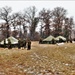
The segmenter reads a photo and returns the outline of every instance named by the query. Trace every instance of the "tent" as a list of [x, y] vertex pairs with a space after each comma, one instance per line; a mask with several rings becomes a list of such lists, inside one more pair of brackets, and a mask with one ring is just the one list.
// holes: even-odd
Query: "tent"
[[[10, 40], [12, 45], [14, 45], [14, 46], [18, 44], [18, 40], [12, 36], [11, 36], [5, 39], [6, 46], [7, 44], [8, 46], [8, 38]], [[0, 42], [0, 46], [3, 46], [4, 44], [4, 40]]]
[[[10, 37], [5, 39], [7, 45], [8, 43], [8, 39], [11, 41], [11, 44], [17, 44], [18, 42], [19, 41], [15, 38], [11, 36], [12, 37]], [[4, 40], [0, 42], [0, 44], [4, 44]]]
[[65, 42], [66, 40], [66, 38], [62, 36], [59, 36], [54, 39], [59, 40], [59, 42]]
[[51, 35], [49, 36], [43, 40], [43, 43], [50, 43], [48, 44], [52, 43], [52, 40], [56, 41], [54, 40], [56, 40], [55, 37], [54, 37]]
[[49, 36], [42, 41], [52, 41], [52, 39], [56, 39], [51, 35]]

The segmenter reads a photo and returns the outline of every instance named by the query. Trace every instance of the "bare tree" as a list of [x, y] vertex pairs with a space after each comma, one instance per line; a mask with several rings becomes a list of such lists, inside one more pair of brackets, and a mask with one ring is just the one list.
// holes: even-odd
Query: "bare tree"
[[44, 29], [43, 25], [43, 21], [41, 21], [40, 30], [40, 38], [43, 38], [44, 37], [43, 32], [43, 27]]
[[7, 38], [10, 36], [10, 31], [12, 26], [13, 26], [15, 31], [17, 24], [17, 20], [16, 22], [18, 15], [18, 13], [11, 14], [12, 9], [11, 8], [11, 7], [6, 6], [0, 9], [0, 19], [4, 20], [5, 21], [4, 26], [5, 27], [4, 30], [6, 28], [5, 32], [6, 31], [5, 33]]
[[15, 30], [11, 32], [12, 36], [16, 38], [17, 38], [18, 32], [18, 30]]
[[10, 15], [11, 11], [11, 7], [6, 6], [6, 7], [1, 8], [0, 11], [0, 19], [4, 20], [5, 22], [6, 27], [7, 31], [7, 37], [11, 36], [9, 35], [9, 31], [10, 27], [9, 28], [10, 22], [10, 17], [11, 19]]
[[55, 7], [57, 8], [54, 8], [53, 12], [52, 10], [53, 16], [53, 22], [54, 32], [54, 36], [58, 36], [63, 34], [62, 33], [63, 22], [66, 16], [66, 12], [67, 13], [65, 9], [60, 7]]
[[44, 7], [43, 10], [40, 11], [39, 14], [40, 19], [42, 20], [44, 24], [43, 29], [44, 27], [44, 33], [46, 34], [44, 34], [46, 37], [50, 35], [51, 33], [50, 27], [51, 25], [51, 19], [52, 15], [50, 10], [46, 10]]
[[7, 35], [6, 33], [7, 31], [5, 23], [0, 23], [0, 40], [4, 39]]
[[11, 21], [10, 22], [12, 27], [13, 25], [13, 29], [16, 30], [17, 26], [17, 21], [18, 13], [13, 13], [11, 16]]
[[[20, 12], [15, 13], [12, 15], [12, 18], [13, 20], [11, 20], [11, 23], [14, 28], [14, 33], [16, 30], [18, 28], [19, 36], [20, 38], [23, 38], [23, 37], [26, 38], [27, 35], [27, 26], [26, 26], [26, 19], [25, 19], [25, 16]], [[18, 28], [19, 27], [19, 28]]]
[[72, 37], [71, 36], [72, 30], [74, 23], [73, 18], [71, 16], [70, 18], [66, 18], [65, 20], [65, 24], [64, 28], [63, 32], [64, 30], [64, 35], [67, 39], [71, 39]]
[[26, 8], [28, 9], [24, 11], [25, 13], [24, 14], [28, 23], [29, 23], [29, 27], [30, 37], [32, 39], [34, 39], [34, 35], [38, 22], [39, 18], [38, 20], [38, 17], [36, 17], [36, 10], [35, 6], [31, 6], [33, 7]]
[[[20, 34], [21, 34], [21, 29], [22, 29], [24, 34], [23, 35], [24, 38], [28, 37], [27, 36], [27, 27], [29, 27], [25, 24], [27, 24], [27, 21], [24, 14], [20, 13], [18, 17], [18, 21], [20, 28]], [[21, 36], [21, 35], [20, 35], [20, 36]]]

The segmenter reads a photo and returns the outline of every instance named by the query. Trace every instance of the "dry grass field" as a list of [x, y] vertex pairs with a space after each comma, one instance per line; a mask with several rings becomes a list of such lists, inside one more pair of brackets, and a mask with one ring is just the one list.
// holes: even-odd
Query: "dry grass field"
[[75, 75], [75, 44], [73, 43], [66, 43], [63, 45], [57, 46], [59, 45], [54, 44], [56, 45], [46, 44], [40, 44], [37, 42], [32, 42], [32, 48], [31, 50], [23, 49], [13, 48], [9, 50], [6, 47], [5, 49], [1, 48], [0, 49], [0, 75]]

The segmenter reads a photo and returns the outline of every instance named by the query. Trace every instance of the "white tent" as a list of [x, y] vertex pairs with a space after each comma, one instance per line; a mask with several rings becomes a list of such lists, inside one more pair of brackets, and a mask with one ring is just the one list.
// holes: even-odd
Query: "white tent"
[[59, 36], [55, 38], [58, 39], [63, 39], [61, 40], [66, 41], [66, 38], [62, 36]]
[[[5, 43], [8, 44], [8, 38], [11, 42], [11, 44], [17, 44], [18, 42], [18, 40], [12, 36], [10, 36], [10, 37], [5, 39]], [[4, 40], [0, 42], [1, 45], [5, 44], [4, 43]]]
[[52, 39], [56, 39], [51, 35], [49, 36], [45, 39], [42, 41], [52, 41]]

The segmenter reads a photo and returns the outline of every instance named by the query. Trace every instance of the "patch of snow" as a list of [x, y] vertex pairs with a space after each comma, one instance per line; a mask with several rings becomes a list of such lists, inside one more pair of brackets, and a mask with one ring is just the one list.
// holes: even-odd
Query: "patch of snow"
[[70, 64], [67, 63], [64, 65], [68, 66]]
[[75, 43], [75, 41], [72, 41], [72, 43]]
[[63, 42], [61, 43], [57, 43], [58, 46], [65, 44]]

